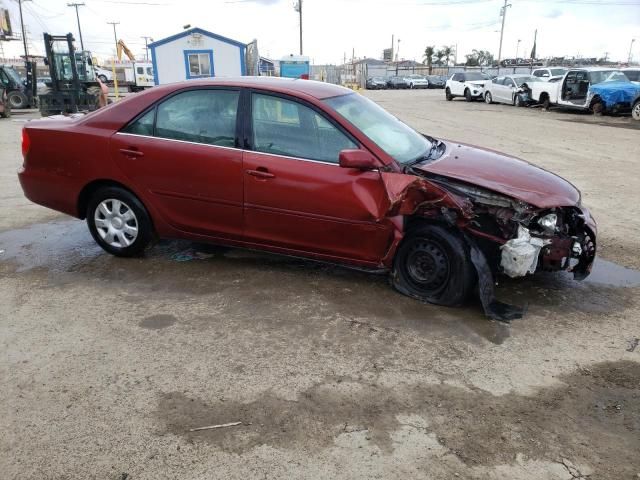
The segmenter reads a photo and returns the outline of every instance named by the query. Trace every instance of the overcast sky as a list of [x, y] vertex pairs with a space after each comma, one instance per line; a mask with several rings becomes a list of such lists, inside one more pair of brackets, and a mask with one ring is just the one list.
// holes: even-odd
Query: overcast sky
[[[391, 46], [391, 34], [400, 39], [399, 56], [403, 58], [421, 61], [425, 45], [458, 45], [459, 61], [474, 48], [488, 50], [498, 56], [501, 0], [303, 0], [304, 54], [310, 56], [314, 63], [341, 63], [345, 54], [350, 59], [354, 48], [356, 57], [381, 57], [383, 49]], [[113, 55], [113, 29], [106, 21], [120, 21], [116, 31], [135, 54], [143, 54], [144, 35], [159, 39], [179, 32], [186, 23], [244, 42], [257, 38], [261, 55], [276, 58], [298, 51], [298, 17], [293, 7], [294, 0], [84, 0], [86, 6], [79, 8], [85, 46], [100, 57]], [[574, 56], [601, 57], [607, 52], [610, 59], [626, 60], [632, 38], [636, 38], [633, 51], [634, 61], [640, 61], [640, 0], [509, 0], [503, 44], [503, 58], [514, 57], [519, 39], [519, 56], [530, 52], [536, 27], [538, 31], [538, 56]], [[67, 6], [67, 0], [30, 0], [23, 3], [31, 50], [42, 55], [42, 32], [77, 34], [75, 10]], [[3, 42], [4, 53], [10, 57], [22, 54], [21, 42]], [[17, 0], [0, 0], [11, 11], [14, 28], [19, 29]]]

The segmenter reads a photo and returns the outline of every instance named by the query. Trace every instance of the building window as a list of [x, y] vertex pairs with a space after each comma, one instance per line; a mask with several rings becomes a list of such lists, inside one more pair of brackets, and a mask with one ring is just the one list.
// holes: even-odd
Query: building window
[[191, 78], [210, 77], [214, 76], [213, 65], [213, 54], [212, 50], [197, 50], [192, 51], [185, 51], [185, 63], [187, 78]]

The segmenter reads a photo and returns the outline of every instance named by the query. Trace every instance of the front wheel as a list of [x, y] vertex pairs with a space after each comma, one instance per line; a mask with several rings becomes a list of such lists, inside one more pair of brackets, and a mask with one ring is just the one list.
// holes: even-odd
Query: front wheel
[[131, 192], [119, 187], [106, 187], [99, 190], [92, 196], [87, 209], [86, 218], [89, 229], [95, 241], [106, 251], [116, 256], [129, 257], [141, 254], [154, 238], [151, 219], [142, 203]]
[[640, 121], [640, 99], [634, 103], [634, 104], [632, 108], [632, 118], [637, 121]]
[[449, 88], [447, 87], [445, 90], [445, 97], [447, 101], [452, 101], [453, 97]]
[[8, 94], [8, 100], [10, 104], [12, 109], [20, 109], [28, 107], [28, 101], [27, 96], [23, 93], [19, 91], [13, 91]]
[[592, 111], [595, 116], [602, 116], [604, 112], [604, 104], [601, 102], [596, 102], [592, 107]]
[[469, 89], [466, 89], [464, 93], [465, 98], [467, 102], [471, 102], [473, 99], [473, 98]]
[[487, 104], [492, 104], [492, 96], [490, 92], [486, 92], [485, 95], [484, 99]]
[[441, 226], [423, 224], [408, 232], [399, 247], [395, 257], [391, 278], [394, 288], [404, 294], [430, 303], [447, 306], [461, 305], [472, 294], [476, 281], [476, 276], [464, 241], [460, 235]]
[[98, 77], [101, 82], [106, 84], [108, 81], [107, 77], [103, 74], [99, 75]]

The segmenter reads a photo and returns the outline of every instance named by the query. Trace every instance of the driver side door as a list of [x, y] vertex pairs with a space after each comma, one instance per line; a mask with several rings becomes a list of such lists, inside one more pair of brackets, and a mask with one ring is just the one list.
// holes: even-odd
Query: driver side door
[[364, 171], [340, 167], [338, 163], [339, 152], [344, 149], [362, 148], [351, 136], [317, 108], [292, 97], [252, 91], [248, 103], [249, 121], [245, 123], [245, 136], [251, 145], [243, 154], [244, 184], [244, 233], [246, 240], [289, 253], [364, 264], [377, 265], [391, 243], [392, 231], [388, 222], [380, 222], [388, 205], [385, 189], [378, 171]]

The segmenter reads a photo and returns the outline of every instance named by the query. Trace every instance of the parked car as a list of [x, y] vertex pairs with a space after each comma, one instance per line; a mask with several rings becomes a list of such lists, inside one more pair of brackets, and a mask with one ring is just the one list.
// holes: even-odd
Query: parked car
[[81, 117], [37, 120], [26, 123], [22, 134], [23, 164], [18, 175], [25, 194], [31, 201], [85, 220], [95, 241], [107, 252], [124, 258], [140, 254], [157, 238], [181, 238], [263, 250], [389, 272], [392, 284], [400, 292], [427, 302], [451, 306], [460, 304], [479, 287], [482, 304], [490, 317], [505, 320], [522, 314], [517, 308], [506, 308], [493, 298], [493, 270], [516, 278], [540, 270], [571, 270], [576, 280], [588, 276], [596, 253], [596, 224], [581, 201], [580, 193], [570, 182], [524, 161], [494, 151], [437, 139], [417, 132], [365, 97], [346, 88], [326, 83], [262, 77], [241, 77], [181, 82], [155, 87]]
[[629, 67], [621, 69], [621, 70], [629, 80], [635, 83], [640, 83], [640, 67]]
[[516, 106], [523, 106], [531, 102], [530, 95], [529, 84], [542, 81], [537, 77], [524, 74], [515, 74], [493, 78], [492, 81], [485, 84], [485, 92], [484, 96], [485, 102], [489, 104], [494, 103], [504, 103]]
[[366, 89], [385, 89], [387, 88], [387, 84], [386, 80], [382, 77], [372, 77], [367, 79], [366, 84]]
[[413, 89], [424, 88], [429, 88], [429, 82], [426, 77], [417, 74], [413, 74], [406, 77], [405, 76], [405, 80], [408, 84], [409, 88]]
[[640, 94], [634, 101], [631, 112], [632, 118], [635, 120], [640, 121]]
[[539, 68], [532, 71], [531, 75], [539, 78], [543, 81], [547, 81], [551, 78], [556, 77], [562, 77], [566, 73], [568, 69], [563, 67], [549, 67], [547, 68]]
[[452, 75], [447, 81], [445, 87], [445, 98], [449, 101], [458, 96], [464, 96], [467, 101], [471, 101], [475, 99], [482, 99], [484, 94], [484, 86], [491, 78], [486, 74], [479, 72], [460, 72]]
[[105, 83], [113, 81], [113, 72], [109, 69], [97, 66], [94, 66], [95, 77], [99, 79], [103, 83]]
[[428, 75], [427, 79], [429, 83], [429, 87], [427, 88], [445, 88], [445, 85], [447, 78], [446, 76], [436, 75]]
[[597, 114], [608, 112], [630, 112], [635, 99], [640, 92], [640, 86], [630, 82], [623, 72], [617, 69], [597, 67], [588, 67], [568, 70], [564, 77], [558, 82], [539, 82], [531, 85], [531, 97], [533, 101], [542, 105], [546, 109], [553, 105], [580, 110], [590, 110]]
[[406, 77], [396, 76], [391, 76], [387, 81], [387, 87], [393, 89], [402, 89], [409, 88], [409, 85], [405, 78]]
[[11, 104], [10, 104], [6, 89], [0, 86], [0, 118], [9, 118], [11, 115]]

